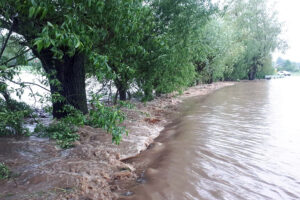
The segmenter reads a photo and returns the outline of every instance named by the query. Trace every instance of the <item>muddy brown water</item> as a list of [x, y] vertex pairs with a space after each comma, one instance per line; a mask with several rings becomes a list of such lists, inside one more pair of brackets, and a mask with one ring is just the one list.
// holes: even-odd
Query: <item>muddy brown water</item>
[[219, 90], [212, 94], [186, 101], [183, 105], [183, 115], [167, 127], [150, 150], [142, 153], [142, 157], [134, 159], [128, 162], [146, 162], [148, 165], [137, 184], [129, 188], [127, 194], [132, 196], [123, 199], [135, 199], [152, 200], [169, 199], [214, 200], [218, 199], [239, 200], [258, 200], [263, 199], [282, 200], [300, 199], [300, 77], [289, 77], [289, 78], [266, 81], [244, 82]]

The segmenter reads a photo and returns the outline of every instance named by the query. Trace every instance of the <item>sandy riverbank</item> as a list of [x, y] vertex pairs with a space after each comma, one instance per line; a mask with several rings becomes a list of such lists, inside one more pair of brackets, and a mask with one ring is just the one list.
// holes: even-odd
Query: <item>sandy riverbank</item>
[[124, 124], [129, 131], [129, 135], [124, 137], [120, 145], [117, 146], [111, 143], [111, 136], [101, 130], [88, 127], [81, 128], [79, 132], [81, 140], [77, 142], [74, 148], [67, 150], [58, 149], [53, 141], [38, 138], [22, 139], [7, 138], [0, 141], [0, 162], [5, 162], [13, 171], [17, 175], [15, 178], [5, 182], [0, 182], [0, 199], [95, 199], [118, 199], [120, 192], [119, 182], [133, 181], [138, 178], [135, 170], [136, 166], [123, 161], [136, 156], [141, 152], [145, 150], [154, 140], [171, 120], [174, 119], [178, 111], [178, 107], [183, 100], [192, 97], [200, 95], [205, 95], [223, 87], [235, 84], [231, 82], [219, 82], [208, 85], [199, 85], [188, 89], [180, 96], [170, 95], [158, 98], [146, 104], [138, 102], [133, 102], [135, 109], [129, 110], [123, 110], [127, 113], [128, 117]]

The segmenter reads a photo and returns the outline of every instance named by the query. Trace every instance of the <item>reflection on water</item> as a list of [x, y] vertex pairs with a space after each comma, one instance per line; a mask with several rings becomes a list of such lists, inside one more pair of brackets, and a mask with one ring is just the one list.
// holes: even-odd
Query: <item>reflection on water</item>
[[176, 137], [166, 142], [166, 155], [161, 157], [150, 167], [159, 170], [154, 174], [146, 177], [148, 181], [133, 188], [135, 194], [133, 198], [140, 199], [227, 199], [232, 200], [251, 199], [255, 200], [262, 199], [300, 199], [300, 95], [299, 91], [300, 83], [300, 78], [296, 77], [277, 80], [240, 83], [232, 87], [225, 88], [195, 102], [187, 102], [186, 105], [190, 107], [180, 121], [173, 128], [177, 132]]

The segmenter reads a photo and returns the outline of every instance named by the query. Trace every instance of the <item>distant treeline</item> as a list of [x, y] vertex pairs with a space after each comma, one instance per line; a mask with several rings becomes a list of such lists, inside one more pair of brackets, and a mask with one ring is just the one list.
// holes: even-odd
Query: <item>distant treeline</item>
[[275, 69], [276, 67], [277, 71], [284, 71], [295, 72], [299, 72], [300, 70], [300, 63], [289, 61], [291, 60], [286, 60], [279, 57], [276, 62], [275, 65]]

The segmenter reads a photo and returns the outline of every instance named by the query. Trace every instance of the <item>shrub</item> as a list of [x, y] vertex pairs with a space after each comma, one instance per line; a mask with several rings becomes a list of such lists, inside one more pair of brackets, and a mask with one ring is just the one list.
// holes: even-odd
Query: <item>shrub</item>
[[108, 133], [112, 135], [112, 140], [115, 144], [119, 144], [121, 140], [124, 133], [129, 134], [125, 127], [119, 126], [126, 118], [125, 114], [121, 110], [121, 108], [124, 107], [131, 109], [133, 108], [133, 105], [127, 102], [120, 101], [118, 105], [112, 107], [103, 105], [100, 101], [100, 97], [95, 95], [91, 103], [93, 108], [88, 115], [83, 115], [82, 113], [70, 106], [66, 106], [63, 111], [68, 111], [69, 115], [59, 121], [46, 126], [40, 124], [35, 128], [35, 132], [44, 137], [48, 137], [55, 140], [60, 147], [64, 148], [69, 148], [73, 146], [74, 141], [78, 140], [79, 136], [76, 132], [78, 126], [87, 125], [96, 128], [103, 128]]
[[33, 112], [32, 110], [27, 104], [13, 100], [11, 100], [9, 108], [7, 105], [5, 101], [1, 99], [0, 100], [0, 134], [1, 136], [14, 135], [26, 135], [30, 134], [28, 129], [23, 127], [24, 119], [25, 118], [30, 116]]
[[16, 135], [16, 134], [21, 135], [27, 135], [29, 134], [29, 130], [28, 129], [23, 127], [24, 117], [27, 114], [26, 111], [19, 111], [13, 112], [6, 110], [2, 109], [0, 112], [0, 134], [1, 136]]
[[119, 125], [124, 121], [126, 117], [124, 113], [119, 109], [124, 106], [132, 109], [132, 105], [124, 102], [120, 103], [117, 107], [111, 107], [103, 105], [98, 98], [98, 97], [95, 96], [92, 101], [93, 108], [90, 112], [85, 123], [87, 125], [97, 128], [102, 128], [112, 135], [112, 142], [119, 144], [121, 140], [124, 133], [128, 134], [128, 132], [125, 128]]

